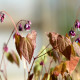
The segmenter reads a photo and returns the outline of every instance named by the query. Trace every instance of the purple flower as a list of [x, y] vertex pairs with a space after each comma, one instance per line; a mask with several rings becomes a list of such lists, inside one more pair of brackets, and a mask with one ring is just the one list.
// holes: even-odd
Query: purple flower
[[4, 44], [3, 48], [4, 52], [8, 52], [8, 49], [7, 44], [4, 43]]
[[76, 27], [79, 31], [80, 29], [80, 24], [79, 20], [76, 20], [75, 25], [75, 29]]
[[40, 64], [41, 65], [43, 66], [44, 65], [44, 61], [41, 61]]
[[70, 36], [74, 37], [76, 34], [74, 30], [70, 30], [69, 32], [69, 36]]
[[5, 14], [0, 14], [0, 21], [3, 22], [5, 17]]
[[80, 37], [76, 39], [75, 42], [80, 43]]
[[23, 30], [22, 25], [20, 22], [19, 27], [19, 31], [22, 31]]
[[25, 24], [24, 27], [25, 30], [30, 30], [30, 28], [31, 28], [29, 24]]

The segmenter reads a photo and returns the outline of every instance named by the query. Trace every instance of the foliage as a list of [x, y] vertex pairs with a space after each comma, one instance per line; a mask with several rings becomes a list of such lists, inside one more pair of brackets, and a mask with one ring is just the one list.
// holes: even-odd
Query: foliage
[[[78, 19], [75, 23], [75, 28], [73, 25], [73, 27], [65, 36], [61, 35], [60, 34], [55, 32], [51, 32], [47, 33], [48, 38], [47, 41], [49, 38], [49, 42], [47, 46], [42, 48], [38, 55], [35, 57], [33, 56], [35, 48], [36, 48], [36, 38], [37, 34], [36, 31], [32, 30], [32, 32], [27, 34], [26, 37], [23, 37], [22, 34], [19, 33], [19, 31], [23, 31], [23, 26], [21, 25], [22, 21], [26, 22], [25, 23], [24, 28], [25, 30], [29, 30], [30, 28], [30, 26], [31, 22], [26, 20], [21, 20], [17, 23], [17, 25], [14, 23], [11, 17], [12, 16], [9, 16], [9, 14], [7, 15], [10, 17], [13, 23], [15, 28], [12, 32], [7, 43], [4, 44], [3, 49], [3, 54], [1, 62], [0, 67], [1, 72], [4, 73], [3, 69], [2, 71], [1, 68], [2, 60], [4, 59], [4, 55], [6, 56], [7, 60], [11, 62], [12, 63], [14, 63], [18, 65], [16, 66], [20, 66], [19, 58], [18, 57], [14, 50], [10, 51], [8, 51], [8, 44], [11, 37], [14, 32], [14, 36], [13, 37], [15, 41], [15, 46], [17, 51], [19, 55], [21, 60], [22, 60], [22, 55], [24, 59], [24, 64], [25, 62], [27, 66], [28, 72], [28, 79], [26, 80], [34, 80], [32, 79], [37, 80], [71, 80], [73, 79], [71, 75], [76, 68], [77, 64], [79, 63], [80, 55], [80, 37], [79, 37], [76, 39], [75, 40], [76, 34], [76, 29], [79, 30], [80, 28], [80, 23]], [[7, 12], [4, 11], [0, 13], [0, 21], [3, 22], [5, 17], [5, 16], [4, 12], [5, 13], [7, 14]], [[29, 71], [28, 67], [29, 65], [27, 65], [27, 60], [30, 65], [31, 64], [31, 66]], [[6, 73], [4, 75], [5, 80], [7, 80]], [[32, 65], [31, 62], [31, 61], [33, 57], [33, 60]], [[26, 66], [24, 66], [24, 70], [25, 72], [25, 68]], [[47, 47], [50, 45], [51, 45], [51, 47]], [[49, 66], [47, 67], [46, 65], [48, 64]], [[18, 25], [18, 30], [17, 28]], [[64, 57], [65, 59], [62, 58]], [[55, 66], [53, 65], [56, 64]], [[15, 31], [16, 29], [16, 33]]]

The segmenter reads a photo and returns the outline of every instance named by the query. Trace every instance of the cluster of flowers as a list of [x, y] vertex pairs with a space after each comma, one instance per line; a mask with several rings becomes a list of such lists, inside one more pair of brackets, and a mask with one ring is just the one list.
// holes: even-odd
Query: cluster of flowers
[[[32, 21], [27, 21], [27, 22], [24, 26], [25, 31], [26, 30], [30, 30], [31, 26], [30, 28], [31, 22]], [[19, 31], [23, 31], [23, 28], [21, 23], [20, 22], [18, 29]]]
[[[26, 21], [25, 19], [26, 23], [24, 26], [24, 30], [28, 30], [26, 31], [30, 30], [31, 26], [29, 25], [31, 25], [31, 21]], [[2, 23], [4, 21], [5, 15], [4, 13], [0, 12], [0, 22]], [[3, 47], [4, 52], [8, 52], [8, 47], [6, 43], [5, 43]], [[20, 23], [18, 27], [18, 29], [19, 31], [23, 31], [23, 27], [21, 23]], [[14, 34], [13, 39], [15, 36]]]
[[[79, 20], [76, 20], [75, 23], [74, 27], [75, 27], [75, 30], [70, 30], [69, 32], [69, 36], [73, 37], [72, 38], [76, 36], [76, 31], [75, 33], [76, 28], [78, 30], [80, 30], [80, 24]], [[75, 41], [78, 43], [79, 42], [80, 44], [80, 37], [78, 37]]]

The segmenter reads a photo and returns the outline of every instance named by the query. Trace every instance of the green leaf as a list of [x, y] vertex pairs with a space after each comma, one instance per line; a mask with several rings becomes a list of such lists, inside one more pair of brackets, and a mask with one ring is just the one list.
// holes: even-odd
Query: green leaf
[[10, 52], [6, 53], [5, 54], [8, 60], [12, 63], [14, 62], [13, 58]]
[[38, 65], [35, 65], [34, 68], [34, 73], [38, 72], [42, 70], [42, 66]]
[[18, 67], [19, 65], [20, 67], [20, 64], [19, 59], [17, 55], [14, 51], [10, 51], [12, 52], [5, 53], [6, 58], [7, 56], [8, 61], [10, 61], [12, 63], [16, 63]]

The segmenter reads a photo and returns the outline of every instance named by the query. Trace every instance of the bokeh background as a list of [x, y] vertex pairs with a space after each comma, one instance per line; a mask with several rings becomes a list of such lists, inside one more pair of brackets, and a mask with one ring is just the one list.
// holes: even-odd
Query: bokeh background
[[[73, 25], [75, 21], [78, 9], [79, 9], [80, 5], [80, 0], [0, 0], [0, 10], [2, 11], [4, 10], [10, 14], [15, 22], [16, 24], [19, 20], [24, 19], [26, 19], [31, 21], [32, 22], [31, 29], [32, 30], [36, 30], [37, 32], [37, 45], [34, 55], [35, 56], [37, 55], [43, 45], [47, 45], [48, 42], [45, 32], [52, 32], [54, 31], [59, 33], [63, 35], [65, 35]], [[3, 44], [5, 41], [6, 43], [10, 35], [12, 30], [13, 30], [13, 25], [11, 21], [7, 15], [6, 16], [6, 17], [3, 23], [0, 23], [0, 60], [1, 60]], [[19, 69], [15, 64], [8, 63], [6, 59], [7, 68], [7, 72], [8, 80], [24, 80], [24, 76], [23, 61], [24, 60], [20, 61], [20, 65]], [[9, 50], [14, 49], [16, 52], [14, 41], [12, 37], [8, 46], [9, 48]], [[25, 36], [28, 32], [24, 32]], [[79, 20], [80, 16], [80, 14], [78, 17]], [[73, 79], [76, 80], [76, 79], [77, 78]], [[27, 70], [26, 71], [27, 73]], [[26, 75], [27, 77], [27, 74]]]

